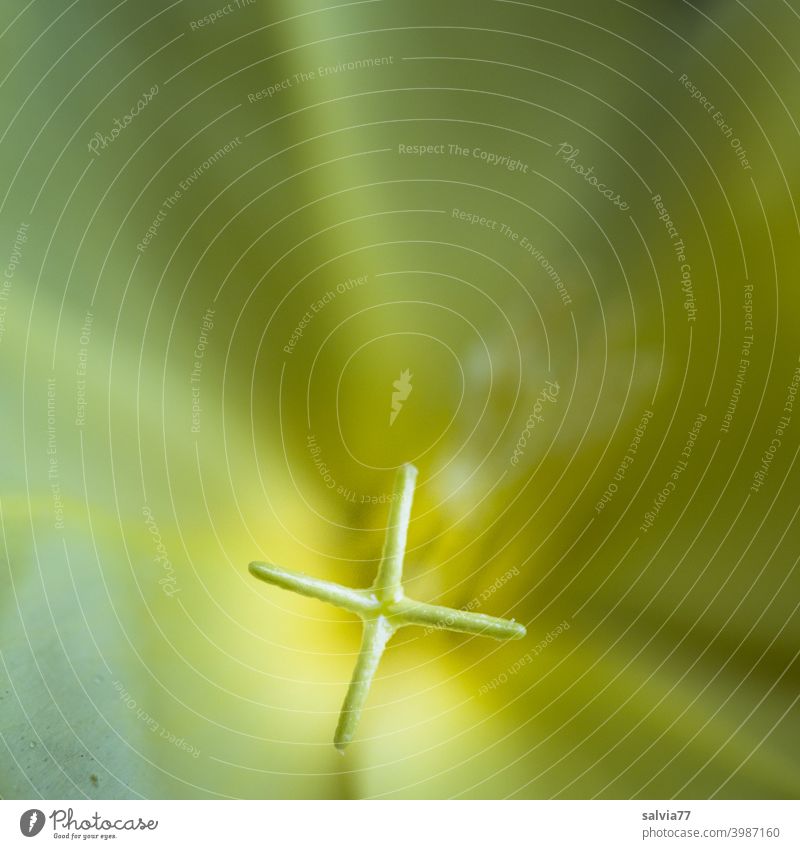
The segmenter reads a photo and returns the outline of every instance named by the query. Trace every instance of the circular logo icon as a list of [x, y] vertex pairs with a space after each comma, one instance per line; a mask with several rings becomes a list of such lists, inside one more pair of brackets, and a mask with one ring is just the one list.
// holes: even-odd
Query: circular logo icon
[[40, 809], [31, 809], [24, 812], [20, 818], [20, 829], [22, 834], [28, 837], [37, 836], [44, 826], [45, 822], [45, 815]]

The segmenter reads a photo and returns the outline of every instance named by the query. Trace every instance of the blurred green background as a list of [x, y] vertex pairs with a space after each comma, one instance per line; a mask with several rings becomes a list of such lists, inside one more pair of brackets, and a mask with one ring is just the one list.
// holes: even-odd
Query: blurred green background
[[[0, 466], [0, 794], [4, 797], [254, 797], [780, 798], [798, 795], [798, 447], [798, 151], [800, 8], [797, 3], [454, 2], [135, 2], [10, 3], [1, 15]], [[393, 467], [409, 459], [420, 468], [405, 571], [408, 591], [419, 599], [521, 620], [529, 636], [510, 645], [451, 633], [400, 632], [382, 662], [355, 744], [341, 758], [330, 743], [359, 642], [361, 625], [346, 612], [254, 582], [245, 566], [257, 558], [358, 587], [370, 584], [381, 551]], [[406, 369], [413, 387], [391, 425], [393, 383]], [[540, 400], [548, 381], [560, 387], [553, 400]]]

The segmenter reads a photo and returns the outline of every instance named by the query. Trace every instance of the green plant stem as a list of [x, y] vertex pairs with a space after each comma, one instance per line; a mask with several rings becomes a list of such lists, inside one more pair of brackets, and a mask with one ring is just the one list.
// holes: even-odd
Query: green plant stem
[[289, 571], [271, 564], [254, 562], [249, 565], [249, 571], [257, 578], [285, 589], [322, 600], [346, 609], [363, 616], [375, 613], [381, 606], [371, 591], [354, 589], [299, 573]]
[[385, 602], [400, 600], [403, 595], [401, 579], [415, 483], [418, 471], [412, 464], [404, 464], [397, 469], [383, 552], [376, 578], [372, 588], [380, 600]]
[[390, 638], [398, 628], [408, 625], [418, 625], [492, 637], [496, 639], [518, 639], [525, 636], [526, 628], [519, 623], [482, 614], [419, 602], [405, 597], [402, 584], [402, 571], [417, 470], [412, 464], [404, 464], [397, 471], [385, 542], [375, 581], [369, 590], [353, 589], [265, 563], [255, 562], [249, 565], [250, 573], [261, 580], [339, 606], [359, 615], [364, 621], [362, 641], [354, 673], [343, 704], [334, 738], [335, 747], [341, 752], [352, 740], [380, 659]]
[[523, 625], [514, 621], [471, 612], [418, 602], [410, 599], [404, 599], [392, 605], [391, 611], [403, 625], [418, 625], [492, 637], [499, 640], [512, 639], [519, 639], [525, 636], [526, 630]]
[[334, 738], [334, 746], [342, 753], [353, 737], [369, 692], [374, 675], [387, 643], [395, 630], [387, 618], [381, 615], [375, 618], [365, 620], [361, 646], [356, 666], [344, 700]]

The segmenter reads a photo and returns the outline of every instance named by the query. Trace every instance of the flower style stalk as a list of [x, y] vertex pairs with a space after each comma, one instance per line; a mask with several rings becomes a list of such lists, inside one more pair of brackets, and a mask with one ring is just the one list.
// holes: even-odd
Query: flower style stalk
[[351, 682], [344, 700], [334, 738], [334, 745], [342, 753], [353, 738], [378, 665], [389, 640], [398, 629], [410, 625], [418, 625], [492, 637], [496, 639], [521, 639], [527, 632], [523, 625], [514, 621], [416, 601], [405, 596], [402, 583], [402, 571], [417, 470], [411, 463], [398, 467], [382, 556], [374, 583], [369, 589], [355, 589], [260, 562], [252, 562], [249, 567], [251, 574], [267, 583], [330, 603], [359, 615], [364, 624], [361, 646]]

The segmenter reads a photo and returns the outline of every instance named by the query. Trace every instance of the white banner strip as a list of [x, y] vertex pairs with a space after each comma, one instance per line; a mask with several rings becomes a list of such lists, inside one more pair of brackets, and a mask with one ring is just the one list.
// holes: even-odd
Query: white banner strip
[[795, 801], [365, 801], [354, 802], [332, 801], [0, 801], [0, 846], [32, 846], [57, 840], [59, 844], [91, 841], [119, 846], [164, 847], [223, 845], [227, 847], [298, 847], [321, 846], [348, 849], [380, 845], [381, 849], [424, 849], [442, 847], [493, 849], [499, 845], [518, 847], [614, 848], [639, 846], [728, 847], [765, 847], [793, 849], [800, 846], [800, 804]]

